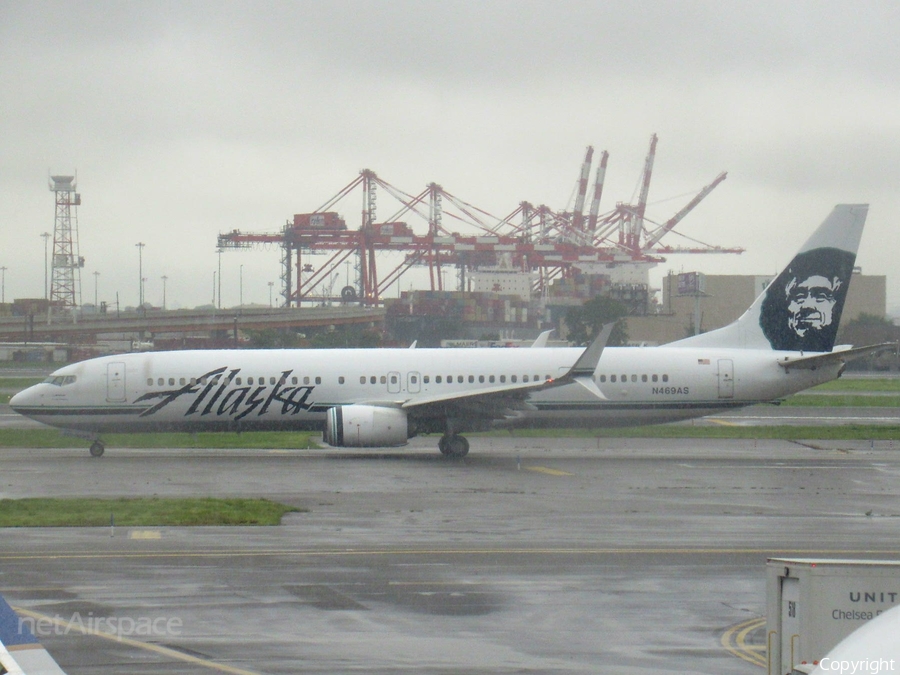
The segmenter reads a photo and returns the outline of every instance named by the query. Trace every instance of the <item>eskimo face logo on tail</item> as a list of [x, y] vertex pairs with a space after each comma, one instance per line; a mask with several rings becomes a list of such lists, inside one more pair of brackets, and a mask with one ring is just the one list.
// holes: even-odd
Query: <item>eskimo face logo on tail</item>
[[833, 248], [820, 248], [797, 255], [788, 267], [768, 287], [761, 307], [760, 326], [773, 349], [782, 350], [828, 352], [833, 348], [856, 254]]

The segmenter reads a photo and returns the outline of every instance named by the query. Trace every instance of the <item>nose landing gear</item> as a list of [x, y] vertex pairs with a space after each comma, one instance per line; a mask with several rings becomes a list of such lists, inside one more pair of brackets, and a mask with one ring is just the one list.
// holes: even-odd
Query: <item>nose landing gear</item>
[[104, 444], [100, 440], [96, 440], [91, 444], [89, 452], [92, 457], [100, 457], [104, 454], [105, 448]]

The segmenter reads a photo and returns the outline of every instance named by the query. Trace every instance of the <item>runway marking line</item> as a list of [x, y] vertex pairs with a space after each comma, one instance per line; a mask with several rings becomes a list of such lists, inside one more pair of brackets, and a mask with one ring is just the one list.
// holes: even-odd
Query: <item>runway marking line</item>
[[230, 666], [194, 656], [163, 646], [139, 641], [126, 637], [90, 628], [81, 622], [76, 623], [23, 608], [19, 607], [13, 607], [14, 612], [42, 621], [48, 621], [63, 629], [97, 637], [133, 647], [149, 651], [174, 659], [186, 662], [233, 675], [261, 675], [260, 673]]
[[752, 632], [766, 625], [766, 620], [763, 616], [742, 622], [727, 629], [721, 637], [720, 643], [728, 652], [737, 657], [752, 664], [763, 668], [767, 667], [766, 649], [765, 645], [751, 645], [746, 642], [747, 636]]
[[539, 466], [526, 466], [525, 469], [529, 471], [540, 473], [553, 476], [571, 476], [575, 474], [564, 471], [547, 467]]
[[131, 530], [127, 538], [137, 540], [157, 540], [161, 539], [161, 532], [157, 530]]

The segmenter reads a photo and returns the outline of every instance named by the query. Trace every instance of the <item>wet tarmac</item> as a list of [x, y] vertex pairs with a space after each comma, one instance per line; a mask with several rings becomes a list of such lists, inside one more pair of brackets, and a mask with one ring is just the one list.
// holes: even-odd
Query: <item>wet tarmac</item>
[[[58, 450], [0, 449], [0, 498], [47, 496], [205, 495], [270, 497], [302, 508], [274, 528], [68, 528], [0, 530], [0, 591], [38, 628], [45, 645], [71, 675], [142, 673], [758, 673], [764, 639], [765, 559], [773, 555], [900, 558], [900, 455], [890, 441], [817, 442], [518, 438], [472, 438], [472, 452], [464, 461], [441, 458], [432, 436], [395, 451], [108, 450], [102, 459], [89, 458], [85, 447]], [[741, 625], [756, 627], [738, 642], [733, 639]]]

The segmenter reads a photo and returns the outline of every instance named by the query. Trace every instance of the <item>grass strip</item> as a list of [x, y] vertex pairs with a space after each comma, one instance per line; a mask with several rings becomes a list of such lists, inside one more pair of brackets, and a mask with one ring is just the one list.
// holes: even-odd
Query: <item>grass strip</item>
[[817, 386], [808, 391], [812, 392], [823, 391], [873, 392], [875, 391], [882, 392], [896, 392], [900, 393], [900, 378], [841, 378]]
[[[804, 426], [782, 425], [777, 426], [733, 425], [691, 425], [675, 424], [671, 425], [590, 429], [515, 429], [511, 435], [524, 437], [629, 438], [650, 438], [671, 439], [686, 438], [709, 439], [740, 439], [825, 440], [900, 440], [900, 425], [859, 425], [855, 424], [834, 426]], [[495, 431], [484, 435], [489, 436], [511, 434], [507, 431]]]
[[302, 511], [298, 508], [263, 499], [161, 498], [154, 497], [105, 499], [85, 498], [33, 498], [0, 500], [0, 527], [91, 527], [115, 525], [125, 527], [160, 526], [279, 525], [282, 517], [285, 513]]
[[784, 406], [806, 407], [900, 407], [900, 396], [883, 396], [875, 395], [865, 396], [850, 394], [830, 394], [826, 395], [811, 393], [803, 393], [789, 397], [780, 404]]
[[0, 377], [0, 389], [6, 389], [21, 390], [44, 381], [47, 378], [39, 377]]
[[[320, 438], [321, 434], [317, 432], [250, 432], [244, 433], [224, 432], [178, 433], [161, 432], [157, 433], [111, 434], [102, 437], [107, 448], [147, 448], [246, 449], [305, 449], [319, 447], [312, 437]], [[88, 447], [91, 442], [61, 431], [52, 429], [0, 429], [0, 447], [35, 448], [51, 448]]]

